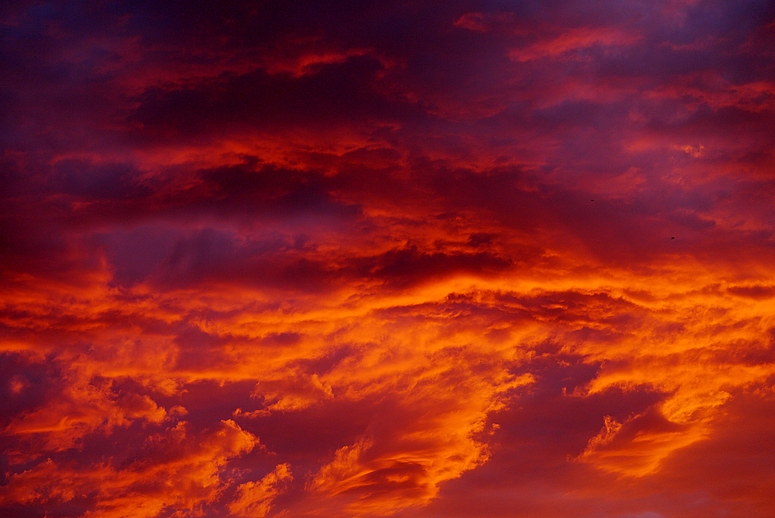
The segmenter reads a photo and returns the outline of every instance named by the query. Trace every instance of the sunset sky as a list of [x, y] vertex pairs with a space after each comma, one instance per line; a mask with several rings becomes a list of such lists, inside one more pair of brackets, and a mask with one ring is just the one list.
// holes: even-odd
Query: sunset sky
[[1, 517], [217, 517], [770, 518], [775, 515], [775, 3], [770, 0], [118, 1], [9, 1], [0, 6], [0, 508]]

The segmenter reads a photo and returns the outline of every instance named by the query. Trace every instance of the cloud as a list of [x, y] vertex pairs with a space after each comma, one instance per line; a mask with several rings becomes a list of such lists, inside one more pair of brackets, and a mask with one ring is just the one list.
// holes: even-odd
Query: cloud
[[544, 58], [556, 58], [567, 55], [572, 52], [599, 46], [607, 47], [632, 45], [638, 42], [639, 38], [637, 35], [605, 29], [580, 28], [571, 30], [553, 39], [534, 43], [526, 48], [512, 50], [509, 54], [510, 58], [521, 62]]
[[256, 437], [244, 431], [231, 420], [221, 422], [216, 429], [193, 435], [188, 424], [183, 421], [159, 434], [149, 435], [140, 456], [121, 465], [99, 462], [91, 466], [84, 466], [72, 460], [57, 463], [50, 458], [28, 469], [11, 475], [3, 492], [2, 503], [9, 511], [27, 505], [53, 506], [71, 503], [85, 516], [121, 516], [129, 506], [137, 511], [138, 516], [157, 516], [166, 509], [186, 508], [195, 515], [204, 515], [204, 507], [218, 497], [229, 479], [221, 480], [221, 472], [229, 459], [247, 452], [259, 444]]
[[325, 120], [327, 126], [333, 124], [390, 124], [400, 120], [416, 118], [422, 113], [404, 100], [382, 95], [377, 84], [382, 66], [380, 62], [371, 58], [354, 56], [340, 63], [334, 61], [322, 67], [317, 73], [300, 77], [271, 75], [261, 69], [244, 75], [220, 77], [192, 88], [169, 90], [159, 88], [146, 91], [138, 100], [138, 106], [127, 121], [138, 126], [138, 134], [146, 138], [189, 138], [228, 128], [262, 132], [317, 124]]
[[184, 3], [117, 2], [102, 6], [16, 2], [0, 7], [0, 393], [0, 515], [120, 516], [133, 508], [139, 516], [547, 516], [679, 517], [718, 513], [771, 516], [772, 476], [767, 454], [775, 367], [773, 183], [772, 4], [760, 1], [451, 2], [430, 4], [334, 2], [222, 3], [193, 7]]
[[282, 485], [293, 479], [289, 469], [288, 463], [277, 465], [274, 471], [268, 474], [259, 481], [253, 482], [248, 482], [240, 485], [237, 490], [238, 498], [227, 506], [234, 516], [255, 516], [262, 517], [267, 515], [271, 508], [272, 499], [281, 492]]

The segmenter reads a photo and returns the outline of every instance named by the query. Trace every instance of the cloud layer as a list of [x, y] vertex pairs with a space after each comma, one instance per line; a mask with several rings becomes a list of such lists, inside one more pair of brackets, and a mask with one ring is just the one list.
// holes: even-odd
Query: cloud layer
[[15, 1], [0, 8], [0, 364], [2, 473], [0, 511], [11, 516], [392, 516], [615, 517], [772, 516], [775, 429], [775, 212], [775, 8], [767, 1], [678, 0], [568, 2], [222, 2], [198, 6], [183, 2], [50, 3]]

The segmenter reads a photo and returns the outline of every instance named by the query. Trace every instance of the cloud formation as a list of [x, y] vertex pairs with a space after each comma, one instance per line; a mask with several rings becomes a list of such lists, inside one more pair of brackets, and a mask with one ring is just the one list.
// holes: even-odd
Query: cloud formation
[[16, 0], [0, 8], [0, 386], [1, 508], [3, 514], [33, 516], [581, 516], [772, 516], [775, 354], [775, 218], [774, 7], [767, 1], [549, 2], [451, 2], [417, 5], [394, 2], [222, 2], [198, 6], [178, 2], [50, 3]]

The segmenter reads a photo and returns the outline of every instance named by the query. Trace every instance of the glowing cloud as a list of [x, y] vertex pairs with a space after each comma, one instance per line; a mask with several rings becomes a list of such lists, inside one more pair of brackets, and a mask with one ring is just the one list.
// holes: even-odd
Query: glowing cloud
[[775, 86], [773, 82], [775, 15], [770, 1], [724, 1], [459, 3], [223, 2], [196, 5], [159, 2], [47, 3], [19, 0], [0, 7], [0, 469], [0, 514], [4, 516], [160, 517], [169, 516], [634, 517], [738, 516], [768, 518], [775, 512], [775, 388], [775, 151]]

